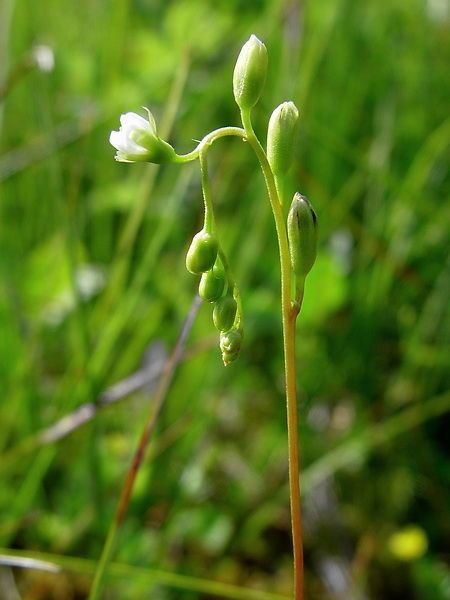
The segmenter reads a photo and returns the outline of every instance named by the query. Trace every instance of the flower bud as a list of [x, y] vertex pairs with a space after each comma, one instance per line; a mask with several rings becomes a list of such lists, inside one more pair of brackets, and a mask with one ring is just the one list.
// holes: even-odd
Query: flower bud
[[233, 325], [236, 316], [237, 306], [235, 299], [232, 296], [228, 295], [223, 297], [216, 302], [213, 312], [213, 321], [216, 328], [220, 331], [228, 331]]
[[220, 337], [220, 348], [223, 353], [230, 353], [228, 354], [238, 353], [240, 349], [242, 340], [242, 333], [240, 329], [231, 329], [225, 332], [221, 332]]
[[226, 366], [227, 366], [236, 360], [239, 354], [239, 350], [235, 352], [222, 352], [222, 359], [225, 367]]
[[222, 352], [222, 357], [225, 367], [232, 362], [238, 357], [241, 345], [242, 339], [242, 330], [236, 328], [225, 332], [221, 332], [220, 337], [220, 348]]
[[225, 289], [226, 279], [225, 273], [221, 265], [216, 264], [212, 269], [202, 274], [199, 286], [199, 294], [202, 299], [209, 302], [214, 302], [221, 298]]
[[267, 157], [272, 170], [275, 175], [281, 175], [287, 172], [292, 162], [294, 151], [294, 146], [299, 114], [298, 110], [293, 102], [284, 102], [275, 109], [272, 114], [269, 122], [267, 140]]
[[210, 270], [213, 266], [216, 260], [218, 249], [218, 243], [215, 236], [202, 230], [194, 236], [186, 256], [186, 267], [188, 271], [194, 274], [200, 274]]
[[121, 125], [118, 131], [112, 131], [110, 135], [109, 141], [117, 150], [115, 160], [122, 162], [148, 162], [160, 164], [165, 163], [172, 162], [176, 159], [176, 154], [172, 146], [157, 136], [156, 123], [152, 114], [148, 109], [146, 109], [149, 117], [146, 119], [136, 113], [130, 112], [121, 115], [120, 120]]
[[311, 269], [315, 261], [317, 252], [317, 217], [308, 199], [297, 192], [293, 199], [289, 212], [287, 220], [287, 228], [291, 261], [293, 270], [298, 277], [304, 278]]
[[233, 76], [233, 89], [236, 102], [240, 109], [247, 110], [253, 107], [257, 102], [259, 98], [266, 78], [267, 64], [268, 60], [266, 47], [255, 35], [251, 35], [250, 39], [245, 43], [241, 50], [236, 63]]

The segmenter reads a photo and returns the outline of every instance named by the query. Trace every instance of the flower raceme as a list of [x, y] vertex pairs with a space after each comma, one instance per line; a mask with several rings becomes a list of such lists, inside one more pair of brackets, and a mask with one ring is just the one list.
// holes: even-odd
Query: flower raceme
[[[207, 175], [205, 156], [216, 132], [207, 135], [193, 151], [185, 155], [178, 155], [172, 146], [159, 137], [155, 120], [151, 112], [146, 108], [146, 118], [132, 111], [120, 115], [120, 129], [110, 133], [109, 141], [117, 151], [114, 159], [121, 162], [182, 163], [200, 158], [202, 174], [202, 184], [205, 203], [204, 228], [194, 236], [186, 257], [187, 271], [200, 276], [199, 294], [202, 299], [214, 304], [213, 323], [221, 333], [221, 347], [224, 363], [229, 365], [237, 357], [242, 337], [241, 310], [239, 291], [229, 273], [226, 258], [220, 246], [214, 219], [208, 219], [207, 210], [213, 211], [208, 183], [204, 186]], [[239, 130], [239, 136], [249, 140], [252, 134], [248, 129], [251, 109], [257, 104], [265, 82], [268, 60], [266, 47], [255, 35], [251, 35], [242, 48], [236, 62], [233, 74], [233, 92], [241, 113], [244, 129]], [[286, 223], [292, 271], [298, 281], [303, 281], [315, 261], [317, 245], [317, 224], [314, 211], [306, 198], [297, 193], [294, 197]], [[299, 113], [293, 101], [281, 103], [273, 112], [268, 123], [266, 156], [271, 177], [278, 180], [284, 177], [289, 169], [293, 158]], [[218, 129], [217, 139], [223, 135], [236, 135], [237, 128]], [[278, 181], [273, 180], [274, 187], [278, 185]]]
[[[283, 102], [273, 112], [269, 122], [266, 153], [252, 127], [251, 112], [261, 95], [265, 81], [268, 63], [267, 48], [255, 35], [251, 35], [238, 56], [233, 75], [233, 93], [241, 114], [242, 128], [223, 127], [207, 134], [190, 153], [178, 155], [172, 146], [158, 136], [155, 120], [149, 110], [146, 118], [130, 111], [120, 117], [120, 129], [110, 133], [110, 143], [117, 149], [116, 160], [124, 162], [185, 163], [199, 159], [205, 211], [203, 228], [194, 236], [186, 256], [186, 269], [193, 274], [200, 275], [199, 294], [202, 299], [213, 304], [213, 324], [220, 333], [219, 344], [224, 365], [229, 365], [238, 358], [243, 338], [243, 315], [239, 289], [232, 276], [227, 257], [221, 246], [216, 224], [206, 154], [214, 141], [226, 136], [235, 136], [247, 142], [256, 154], [265, 180], [277, 231], [281, 274], [281, 299], [287, 410], [289, 458], [289, 483], [294, 564], [294, 600], [303, 600], [303, 550], [300, 501], [297, 421], [295, 325], [302, 303], [305, 280], [315, 261], [317, 250], [317, 219], [313, 208], [307, 199], [297, 192], [294, 196], [286, 222], [282, 202], [288, 198], [283, 183], [293, 159], [298, 118], [298, 110], [293, 102]], [[107, 538], [89, 599], [98, 600], [105, 569], [111, 557], [110, 552], [114, 538]]]
[[116, 160], [122, 162], [148, 162], [160, 164], [176, 161], [176, 154], [172, 146], [158, 137], [155, 119], [149, 110], [145, 109], [149, 115], [147, 119], [133, 112], [125, 113], [121, 115], [120, 120], [121, 125], [119, 131], [112, 131], [109, 140], [112, 146], [116, 148], [117, 152], [115, 156]]

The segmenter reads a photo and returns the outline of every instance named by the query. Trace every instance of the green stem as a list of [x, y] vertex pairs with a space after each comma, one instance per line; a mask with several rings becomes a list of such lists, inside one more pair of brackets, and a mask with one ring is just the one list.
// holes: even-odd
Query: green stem
[[289, 213], [290, 204], [291, 200], [286, 198], [286, 191], [287, 187], [286, 176], [274, 175], [275, 184], [279, 198], [282, 205], [282, 209], [285, 222], [286, 222], [288, 211]]
[[295, 286], [295, 299], [293, 303], [293, 310], [297, 312], [297, 316], [300, 312], [303, 301], [304, 293], [304, 288], [305, 280], [301, 278], [296, 277]]
[[[214, 141], [224, 135], [235, 135], [235, 133], [230, 133], [229, 130], [233, 130], [237, 128], [223, 128], [206, 137], [200, 144], [199, 155], [202, 179], [202, 186], [205, 210], [205, 230], [209, 233], [213, 233], [216, 229], [212, 196], [207, 159], [207, 152]], [[230, 270], [227, 258], [219, 242], [218, 253], [223, 265], [227, 278], [229, 287], [231, 288], [238, 307], [237, 311], [236, 324], [237, 328], [242, 325], [243, 315], [241, 299], [240, 294]], [[245, 135], [244, 129], [239, 131]], [[220, 135], [216, 136], [219, 131]]]
[[96, 567], [94, 579], [90, 592], [89, 599], [93, 599], [100, 598], [100, 592], [103, 586], [103, 580], [106, 569], [111, 560], [114, 551], [119, 524], [115, 518], [111, 523], [107, 536], [106, 541], [105, 541], [100, 559]]
[[204, 198], [205, 216], [204, 227], [206, 232], [212, 234], [215, 229], [215, 222], [210, 181], [209, 180], [207, 157], [207, 149], [203, 146], [199, 154], [200, 163], [202, 180], [203, 200]]
[[234, 325], [239, 328], [239, 327], [243, 328], [243, 313], [242, 302], [239, 290], [236, 284], [233, 276], [229, 266], [228, 260], [222, 248], [219, 243], [219, 249], [218, 253], [222, 263], [227, 277], [228, 285], [232, 290], [232, 294], [237, 304], [237, 312], [235, 321]]
[[242, 128], [236, 127], [223, 127], [207, 134], [199, 143], [195, 149], [184, 155], [176, 155], [176, 163], [187, 163], [199, 158], [201, 152], [206, 146], [210, 145], [220, 138], [230, 136], [236, 136], [245, 139], [246, 137], [246, 132]]
[[254, 132], [251, 121], [250, 111], [241, 111], [242, 122], [246, 133], [247, 140], [252, 147], [260, 163], [265, 180], [274, 218], [279, 248], [281, 275], [281, 294], [286, 393], [288, 438], [290, 503], [291, 507], [291, 520], [294, 562], [294, 600], [303, 600], [303, 579], [303, 542], [300, 497], [298, 432], [297, 411], [295, 332], [296, 319], [300, 308], [291, 302], [291, 269], [289, 248], [282, 205], [279, 197], [276, 183], [264, 150]]

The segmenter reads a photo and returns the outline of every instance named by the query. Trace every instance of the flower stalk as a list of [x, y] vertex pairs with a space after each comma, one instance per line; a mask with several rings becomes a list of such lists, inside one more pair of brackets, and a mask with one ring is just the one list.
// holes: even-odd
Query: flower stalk
[[268, 194], [274, 218], [278, 242], [281, 276], [281, 299], [286, 400], [287, 412], [289, 481], [292, 537], [294, 561], [294, 600], [303, 600], [304, 578], [303, 551], [303, 538], [300, 497], [300, 474], [297, 407], [295, 327], [301, 304], [291, 302], [291, 267], [289, 247], [281, 200], [278, 194], [275, 178], [269, 164], [267, 156], [253, 129], [250, 111], [242, 111], [241, 116], [248, 140], [258, 159], [265, 179]]
[[262, 92], [267, 70], [267, 50], [263, 43], [252, 35], [240, 52], [233, 75], [233, 93], [240, 110], [243, 127], [224, 127], [208, 133], [190, 153], [180, 155], [166, 142], [158, 137], [155, 120], [149, 111], [147, 120], [134, 113], [122, 114], [120, 131], [111, 133], [110, 141], [117, 150], [116, 160], [127, 162], [169, 162], [181, 164], [199, 159], [204, 203], [204, 228], [195, 235], [187, 254], [186, 265], [189, 272], [201, 276], [199, 292], [201, 298], [213, 304], [213, 323], [220, 333], [219, 344], [225, 366], [237, 359], [243, 340], [243, 313], [239, 290], [231, 273], [227, 257], [220, 243], [215, 216], [206, 155], [213, 143], [224, 137], [233, 136], [247, 142], [254, 152], [263, 174], [273, 215], [278, 243], [281, 281], [281, 303], [287, 420], [290, 504], [294, 563], [294, 600], [304, 600], [303, 538], [300, 496], [296, 354], [296, 320], [302, 305], [305, 279], [315, 261], [317, 240], [317, 219], [309, 200], [297, 193], [294, 198], [286, 221], [285, 214], [284, 179], [293, 159], [298, 117], [298, 110], [293, 102], [284, 102], [275, 109], [269, 122], [266, 152], [257, 137], [252, 126], [251, 113]]

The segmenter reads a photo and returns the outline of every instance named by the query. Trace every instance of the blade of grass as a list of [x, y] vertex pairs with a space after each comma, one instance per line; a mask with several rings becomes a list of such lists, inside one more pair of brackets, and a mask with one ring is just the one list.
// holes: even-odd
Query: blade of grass
[[[139, 264], [136, 268], [130, 283], [119, 298], [117, 305], [109, 320], [104, 326], [103, 331], [91, 358], [93, 371], [100, 374], [110, 368], [110, 364], [114, 357], [114, 352], [111, 351], [136, 308], [139, 302], [141, 293], [155, 267], [156, 262], [163, 246], [169, 236], [176, 217], [178, 207], [184, 198], [187, 189], [192, 178], [192, 171], [188, 170], [185, 173], [181, 172], [173, 194], [167, 201], [167, 212], [169, 216], [157, 229], [148, 244]], [[101, 314], [100, 308], [104, 303], [100, 303], [99, 314]]]
[[99, 410], [109, 407], [124, 399], [133, 393], [156, 382], [160, 376], [163, 366], [162, 362], [158, 361], [153, 363], [147, 368], [142, 369], [134, 373], [107, 389], [98, 397], [96, 402], [88, 402], [83, 404], [51, 425], [45, 428], [34, 435], [25, 439], [18, 445], [1, 455], [0, 471], [36, 450], [40, 446], [55, 443], [63, 439], [93, 419], [97, 414]]
[[[114, 263], [114, 269], [111, 275], [110, 283], [105, 295], [104, 305], [109, 306], [120, 293], [127, 276], [130, 264], [133, 245], [144, 217], [148, 199], [154, 186], [159, 169], [159, 165], [150, 165], [144, 174], [141, 184], [141, 190], [126, 223], [117, 247], [117, 253]], [[178, 68], [171, 88], [161, 124], [161, 138], [168, 139], [181, 99], [189, 70], [190, 60], [186, 50], [180, 59]]]
[[[242, 587], [201, 578], [188, 576], [170, 572], [145, 568], [119, 563], [110, 563], [108, 571], [108, 579], [123, 579], [134, 581], [139, 581], [149, 584], [156, 584], [176, 589], [195, 592], [233, 600], [288, 600], [288, 596]], [[38, 552], [32, 552], [21, 550], [13, 550], [0, 548], [0, 560], [25, 559], [43, 561], [47, 564], [80, 574], [89, 575], [95, 571], [95, 562], [88, 559]]]
[[88, 600], [97, 600], [100, 596], [106, 570], [113, 554], [117, 533], [125, 517], [137, 475], [145, 456], [145, 452], [149, 441], [154, 431], [157, 421], [162, 409], [172, 382], [177, 367], [182, 357], [187, 339], [197, 314], [201, 301], [197, 295], [193, 301], [172, 354], [164, 370], [146, 423], [144, 427], [124, 484], [113, 520], [111, 523], [96, 571], [93, 583]]
[[[6, 0], [0, 4], [0, 83], [4, 82], [6, 78], [6, 74], [9, 67], [9, 44], [10, 40], [11, 24], [14, 11], [15, 0]], [[1, 132], [3, 116], [3, 104], [0, 102], [0, 132]]]
[[303, 476], [303, 493], [307, 493], [312, 488], [331, 476], [339, 470], [348, 466], [357, 461], [362, 460], [375, 448], [392, 441], [392, 440], [429, 420], [443, 415], [450, 411], [450, 392], [435, 397], [424, 403], [418, 403], [386, 419], [381, 423], [365, 429], [360, 434], [345, 441], [305, 469]]

